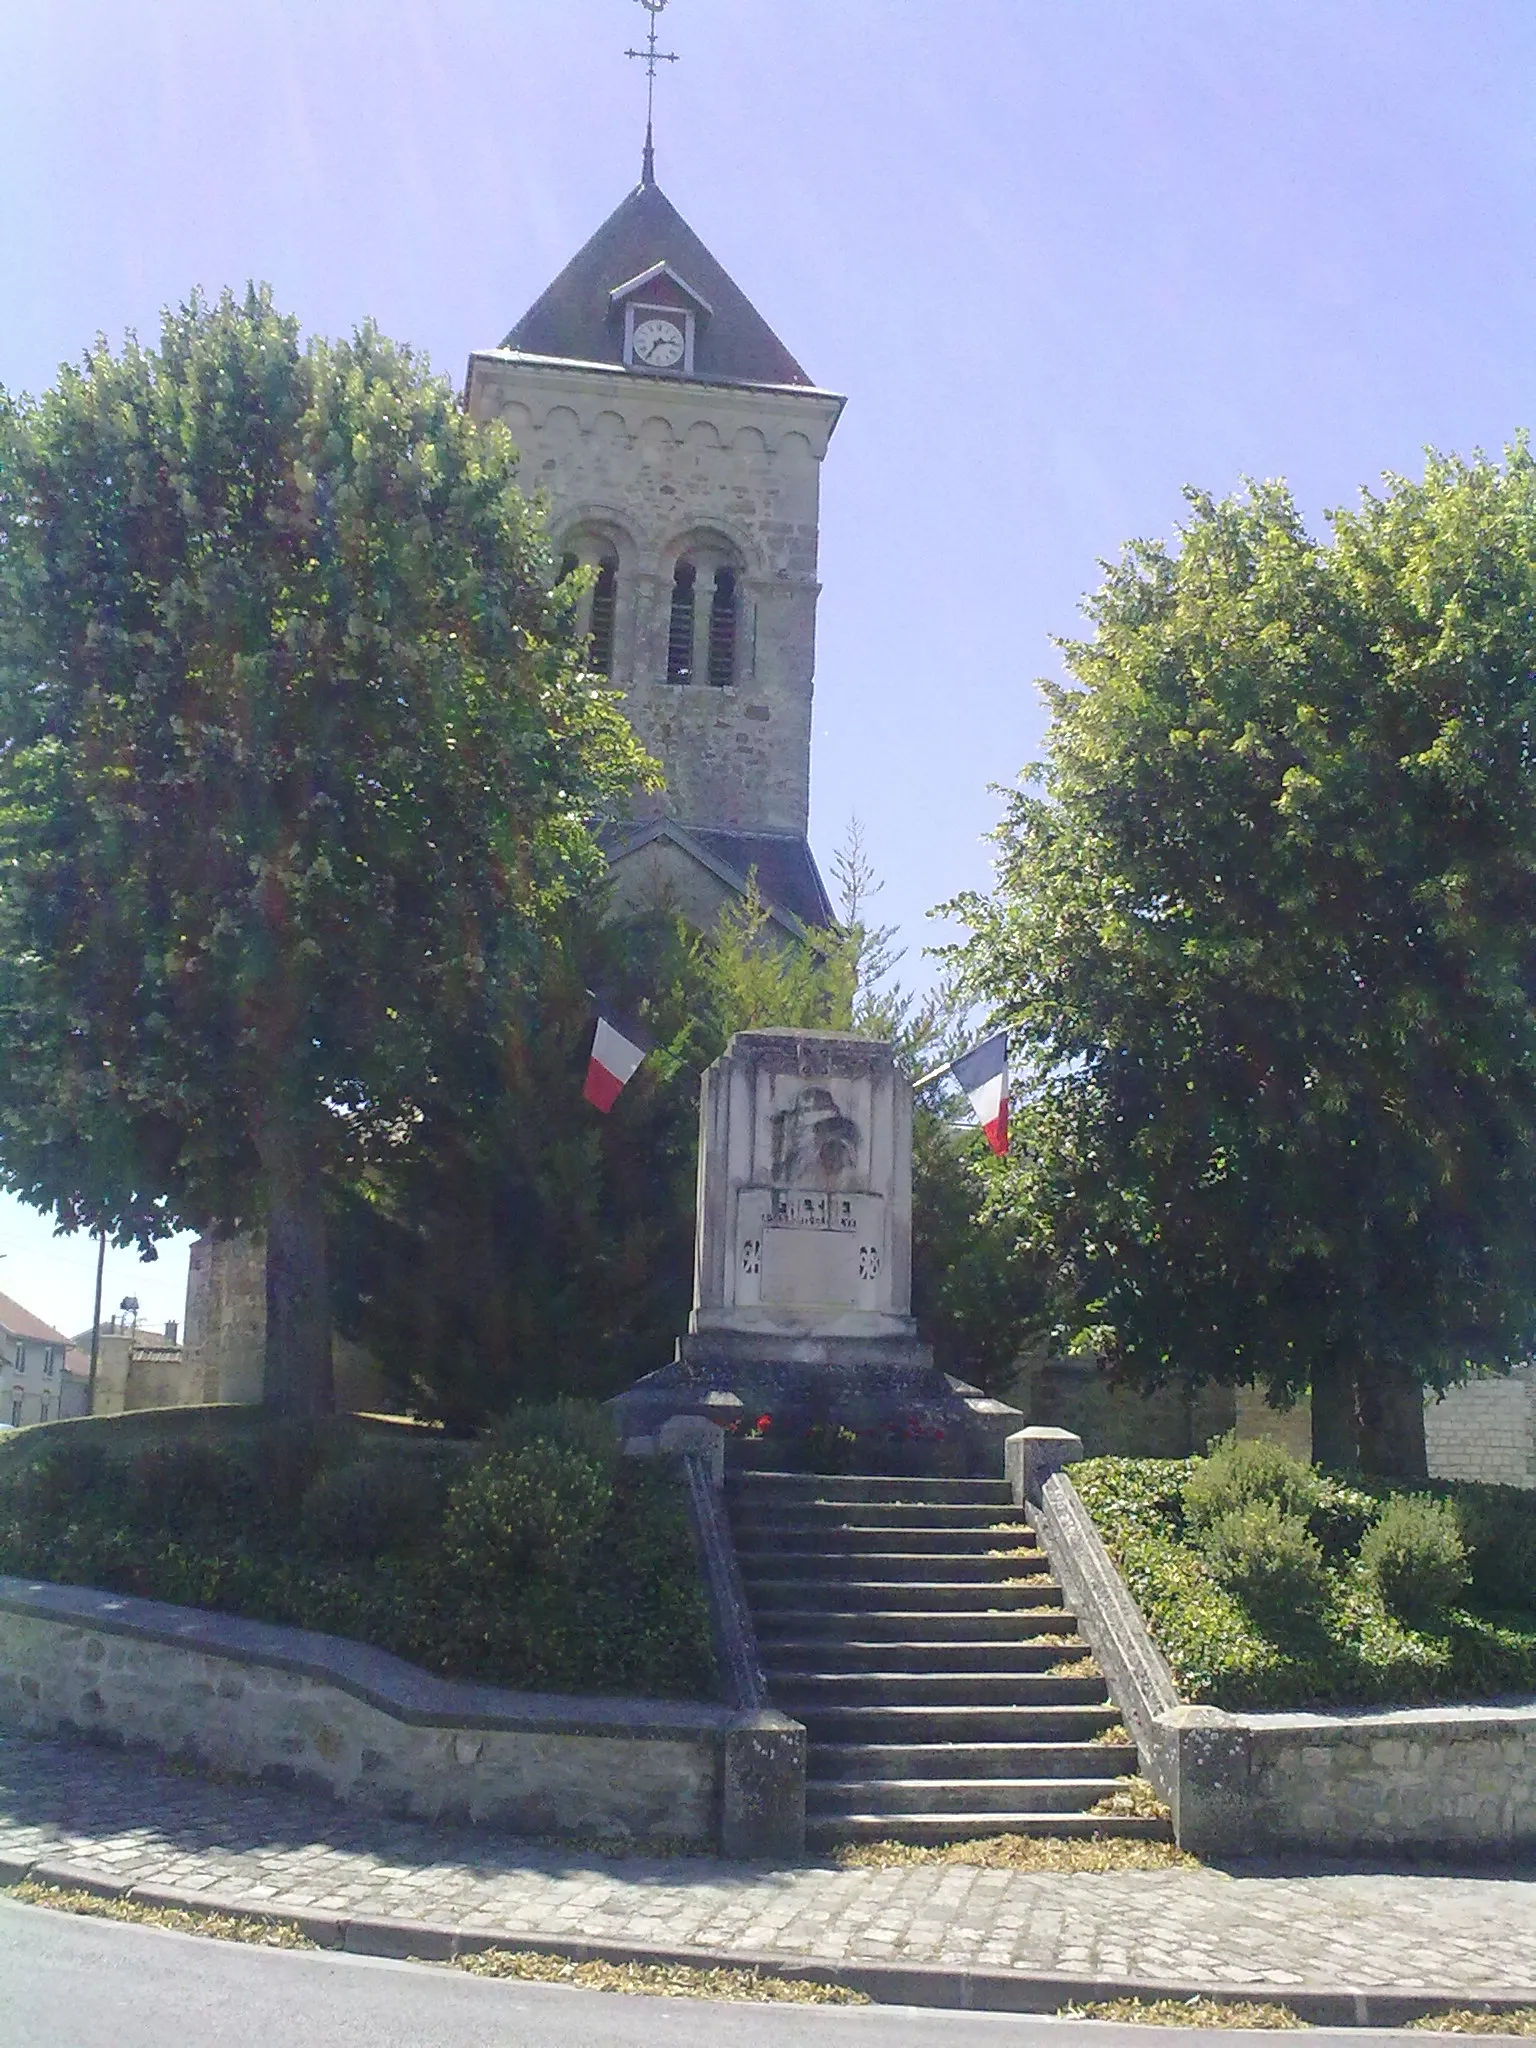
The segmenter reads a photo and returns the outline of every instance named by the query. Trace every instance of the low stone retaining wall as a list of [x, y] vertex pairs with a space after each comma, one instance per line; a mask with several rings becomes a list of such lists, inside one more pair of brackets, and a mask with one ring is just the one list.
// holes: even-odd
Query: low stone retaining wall
[[1396, 1853], [1475, 1858], [1510, 1858], [1536, 1849], [1536, 1701], [1405, 1709], [1231, 1714], [1212, 1707], [1180, 1705], [1172, 1676], [1063, 1466], [1082, 1455], [1081, 1442], [1065, 1431], [1023, 1431], [1009, 1443], [1009, 1476], [1140, 1751], [1143, 1771], [1171, 1807], [1178, 1843], [1197, 1854], [1220, 1857], [1288, 1850], [1331, 1854]]
[[[785, 1775], [799, 1775], [799, 1811], [803, 1814], [804, 1730], [777, 1712], [680, 1703], [525, 1694], [438, 1678], [382, 1651], [337, 1638], [83, 1589], [0, 1577], [0, 1725], [43, 1736], [71, 1732], [315, 1792], [376, 1813], [537, 1833], [593, 1833], [631, 1840], [666, 1837], [739, 1856], [784, 1855]], [[796, 1787], [786, 1799], [792, 1826]]]

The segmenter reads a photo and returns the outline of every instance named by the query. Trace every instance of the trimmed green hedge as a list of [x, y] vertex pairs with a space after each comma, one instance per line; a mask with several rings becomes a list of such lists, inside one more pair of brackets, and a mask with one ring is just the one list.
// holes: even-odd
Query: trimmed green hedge
[[706, 1699], [718, 1696], [708, 1622], [680, 1485], [668, 1467], [621, 1459], [596, 1406], [570, 1403], [524, 1413], [478, 1444], [457, 1443], [429, 1430], [371, 1428], [346, 1421], [276, 1426], [239, 1410], [197, 1411], [118, 1429], [115, 1418], [20, 1433], [0, 1447], [0, 1573], [87, 1586], [332, 1633], [380, 1647], [447, 1676], [542, 1690]]
[[[1414, 1491], [1375, 1482], [1351, 1483], [1319, 1471], [1306, 1525], [1324, 1553], [1327, 1583], [1320, 1609], [1262, 1623], [1195, 1545], [1185, 1518], [1184, 1489], [1209, 1461], [1099, 1458], [1072, 1467], [1071, 1476], [1170, 1664], [1183, 1699], [1235, 1709], [1468, 1701], [1536, 1691], [1536, 1498], [1514, 1488], [1437, 1483]], [[1455, 1511], [1471, 1574], [1467, 1594], [1432, 1623], [1410, 1626], [1389, 1612], [1359, 1550], [1387, 1503], [1404, 1496], [1445, 1500]]]

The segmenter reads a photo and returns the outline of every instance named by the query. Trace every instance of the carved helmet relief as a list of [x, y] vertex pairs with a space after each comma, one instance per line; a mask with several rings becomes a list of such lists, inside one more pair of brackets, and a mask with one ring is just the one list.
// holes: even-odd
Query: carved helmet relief
[[860, 1134], [858, 1125], [841, 1111], [829, 1088], [819, 1085], [802, 1086], [791, 1107], [775, 1113], [770, 1120], [772, 1135], [772, 1176], [775, 1186], [802, 1184], [836, 1186], [855, 1166], [859, 1157]]

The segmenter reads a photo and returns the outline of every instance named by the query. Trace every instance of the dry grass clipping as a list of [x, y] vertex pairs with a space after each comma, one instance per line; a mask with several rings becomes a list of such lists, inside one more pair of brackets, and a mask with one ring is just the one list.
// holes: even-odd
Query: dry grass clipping
[[1087, 1811], [1093, 1816], [1146, 1818], [1166, 1821], [1171, 1818], [1170, 1809], [1149, 1781], [1140, 1776], [1126, 1776], [1116, 1780], [1115, 1790], [1101, 1799]]
[[1297, 2030], [1309, 2024], [1284, 2004], [1231, 2002], [1195, 1997], [1188, 2000], [1164, 1999], [1150, 2002], [1131, 1998], [1086, 2003], [1062, 2008], [1057, 2017], [1133, 2024], [1230, 2029]]
[[4, 1894], [23, 1903], [79, 1915], [150, 1926], [171, 1931], [248, 1944], [286, 1949], [314, 1949], [318, 1945], [290, 1922], [158, 1906], [24, 1881], [6, 1889]]
[[1132, 1737], [1123, 1724], [1115, 1723], [1099, 1731], [1091, 1740], [1096, 1743], [1132, 1746]]
[[1536, 2008], [1529, 2007], [1500, 2013], [1462, 2009], [1423, 2015], [1407, 2024], [1414, 2030], [1443, 2033], [1503, 2036], [1507, 2037], [1536, 2036]]
[[477, 1976], [570, 1985], [592, 1990], [673, 1998], [688, 1997], [714, 2000], [803, 2004], [866, 2005], [872, 2001], [864, 1994], [845, 1987], [801, 1979], [764, 1976], [753, 1970], [665, 1964], [582, 1961], [531, 1950], [489, 1949], [455, 1958], [456, 1966]]
[[1066, 1837], [1001, 1834], [937, 1844], [911, 1844], [888, 1840], [844, 1844], [835, 1853], [836, 1866], [846, 1869], [885, 1869], [931, 1864], [964, 1865], [992, 1869], [1088, 1874], [1200, 1867], [1196, 1858], [1168, 1842], [1106, 1836]]
[[1050, 1665], [1048, 1676], [1065, 1678], [1097, 1678], [1103, 1675], [1091, 1653], [1074, 1659], [1062, 1660]]

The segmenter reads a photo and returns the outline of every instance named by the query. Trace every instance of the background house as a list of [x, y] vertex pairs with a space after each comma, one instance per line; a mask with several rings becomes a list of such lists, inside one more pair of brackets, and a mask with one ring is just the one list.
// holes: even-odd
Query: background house
[[[95, 1413], [108, 1415], [146, 1408], [185, 1405], [203, 1399], [201, 1378], [186, 1355], [175, 1319], [166, 1323], [162, 1331], [142, 1328], [132, 1316], [115, 1314], [101, 1324], [98, 1334]], [[92, 1331], [88, 1328], [73, 1339], [69, 1362], [72, 1376], [77, 1373], [88, 1386]], [[87, 1404], [77, 1412], [88, 1412]]]
[[6, 1295], [0, 1294], [0, 1421], [14, 1426], [50, 1421], [70, 1412], [79, 1390], [66, 1391], [66, 1382], [73, 1377], [65, 1369], [70, 1346], [66, 1337]]

